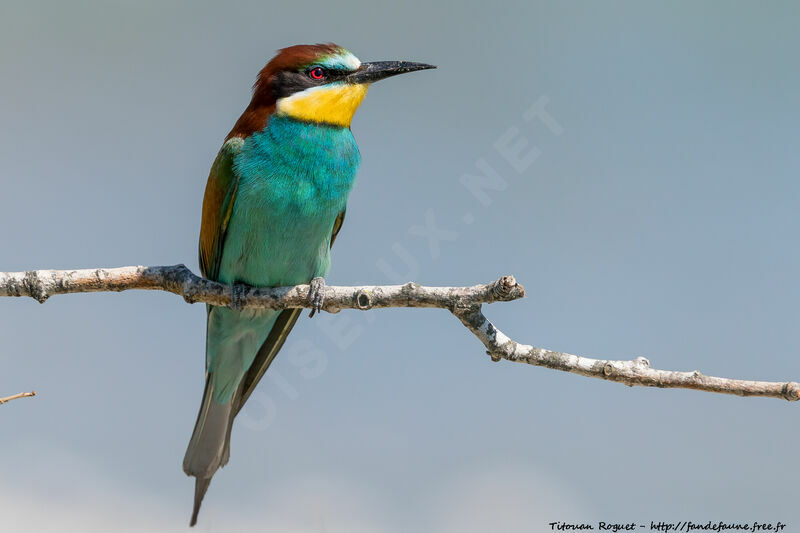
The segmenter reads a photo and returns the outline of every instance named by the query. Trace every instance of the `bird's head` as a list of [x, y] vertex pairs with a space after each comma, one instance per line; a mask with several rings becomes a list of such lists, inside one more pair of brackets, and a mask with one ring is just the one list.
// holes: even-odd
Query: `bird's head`
[[[241, 120], [247, 118], [248, 110], [253, 116], [247, 122], [260, 122], [263, 128], [268, 114], [284, 115], [302, 121], [349, 127], [354, 114], [364, 97], [370, 84], [388, 77], [418, 70], [436, 68], [432, 65], [405, 61], [362, 62], [347, 50], [333, 43], [310, 45], [297, 45], [279, 50], [278, 54], [262, 69], [254, 86], [253, 100]], [[259, 109], [267, 112], [261, 121]], [[231, 134], [237, 134], [238, 122]]]

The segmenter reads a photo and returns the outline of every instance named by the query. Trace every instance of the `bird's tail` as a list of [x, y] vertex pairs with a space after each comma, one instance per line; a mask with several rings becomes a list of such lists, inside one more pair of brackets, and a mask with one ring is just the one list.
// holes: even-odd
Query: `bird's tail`
[[229, 401], [223, 404], [213, 400], [213, 382], [210, 373], [207, 378], [202, 402], [194, 430], [183, 461], [183, 470], [188, 475], [196, 477], [196, 482], [193, 511], [190, 526], [195, 526], [203, 498], [209, 486], [212, 477], [219, 467], [224, 466], [228, 461], [230, 453], [230, 440], [232, 423], [235, 416], [235, 407], [240, 394], [238, 390]]
[[192, 514], [190, 521], [190, 527], [196, 525], [201, 504], [205, 494], [210, 484], [211, 478], [202, 478], [198, 477], [196, 479], [194, 503]]

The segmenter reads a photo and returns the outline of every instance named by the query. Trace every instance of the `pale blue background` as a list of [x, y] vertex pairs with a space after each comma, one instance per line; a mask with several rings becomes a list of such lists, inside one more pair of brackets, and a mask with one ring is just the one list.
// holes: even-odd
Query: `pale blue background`
[[[364, 159], [345, 225], [334, 250], [330, 283], [473, 284], [512, 272], [527, 287], [528, 299], [485, 309], [501, 329], [521, 342], [603, 358], [649, 357], [655, 367], [762, 380], [800, 379], [798, 211], [800, 11], [793, 2], [519, 2], [515, 3], [237, 2], [3, 2], [0, 14], [0, 270], [185, 263], [195, 270], [200, 207], [208, 169], [223, 138], [247, 103], [252, 80], [277, 47], [332, 39], [365, 60], [405, 59], [432, 62], [441, 68], [382, 82], [373, 88], [352, 125]], [[367, 313], [347, 312], [301, 321], [233, 436], [232, 463], [215, 477], [200, 518], [199, 531], [432, 532], [547, 531], [549, 521], [780, 520], [798, 531], [799, 405], [778, 400], [746, 399], [678, 390], [637, 389], [526, 366], [490, 362], [481, 345], [447, 312], [431, 310], [385, 310]], [[0, 396], [36, 388], [40, 395], [0, 407], [0, 531], [187, 531], [193, 485], [180, 466], [201, 397], [203, 375], [204, 309], [167, 293], [132, 293], [59, 296], [42, 306], [29, 299], [0, 300]], [[459, 183], [484, 157], [508, 184], [484, 206]], [[542, 155], [518, 174], [492, 146], [511, 127]], [[563, 130], [560, 136], [521, 115], [542, 96]], [[414, 232], [428, 214], [454, 237], [433, 249]], [[407, 269], [392, 248], [407, 250], [414, 268]]]

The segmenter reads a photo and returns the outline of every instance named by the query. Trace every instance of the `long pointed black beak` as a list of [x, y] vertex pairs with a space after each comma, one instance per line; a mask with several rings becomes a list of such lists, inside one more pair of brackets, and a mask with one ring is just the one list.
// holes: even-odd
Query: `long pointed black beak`
[[380, 61], [378, 62], [368, 62], [362, 63], [358, 70], [347, 76], [346, 80], [351, 83], [357, 84], [372, 83], [396, 75], [415, 71], [436, 68], [436, 66], [428, 64], [405, 61]]

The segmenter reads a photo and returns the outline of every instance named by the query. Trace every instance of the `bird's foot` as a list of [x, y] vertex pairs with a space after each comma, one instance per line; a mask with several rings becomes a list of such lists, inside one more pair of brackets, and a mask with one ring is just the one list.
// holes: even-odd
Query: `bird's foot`
[[244, 308], [245, 286], [237, 282], [234, 282], [231, 287], [231, 301], [230, 308], [236, 311], [240, 311]]
[[312, 307], [309, 317], [313, 317], [317, 311], [321, 311], [325, 298], [324, 292], [326, 285], [323, 277], [315, 277], [309, 282], [310, 287], [307, 298]]

